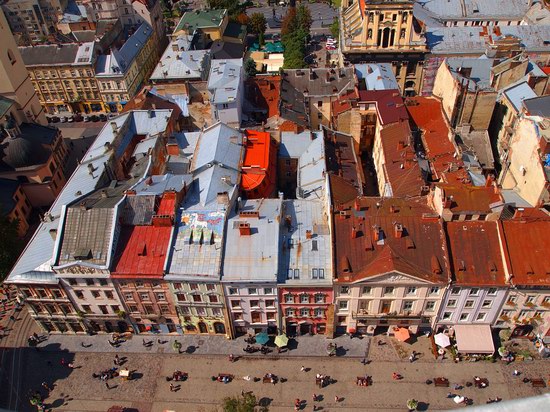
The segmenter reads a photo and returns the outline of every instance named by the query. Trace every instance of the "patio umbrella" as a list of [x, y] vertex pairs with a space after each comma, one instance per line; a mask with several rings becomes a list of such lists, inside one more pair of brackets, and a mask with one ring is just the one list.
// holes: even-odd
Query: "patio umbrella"
[[410, 333], [408, 329], [406, 328], [400, 328], [395, 331], [394, 336], [396, 339], [402, 342], [403, 342], [407, 341], [410, 337]]
[[289, 340], [286, 334], [281, 334], [276, 337], [274, 342], [276, 346], [281, 347], [287, 346]]
[[450, 340], [449, 336], [443, 333], [440, 333], [434, 336], [434, 340], [436, 344], [437, 345], [443, 348], [450, 346]]
[[269, 340], [269, 336], [264, 332], [260, 333], [255, 336], [255, 339], [258, 344], [262, 345], [266, 344]]

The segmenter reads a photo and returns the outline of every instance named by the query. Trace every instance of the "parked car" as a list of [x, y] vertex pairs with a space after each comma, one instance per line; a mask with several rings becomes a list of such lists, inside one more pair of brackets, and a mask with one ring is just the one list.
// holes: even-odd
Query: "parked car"
[[86, 116], [88, 115], [84, 116], [83, 121], [86, 122], [90, 122], [91, 120], [90, 116]]
[[46, 116], [47, 122], [49, 123], [53, 123], [52, 117], [50, 116]]
[[74, 121], [77, 122], [82, 122], [84, 118], [83, 117], [80, 113], [74, 115]]
[[74, 116], [72, 115], [73, 116], [68, 116], [67, 119], [68, 123], [73, 123], [74, 121]]
[[106, 115], [104, 114], [100, 114], [99, 117], [100, 121], [107, 121], [108, 119]]
[[60, 118], [60, 122], [62, 123], [66, 123], [68, 120], [67, 116], [63, 116], [61, 117]]
[[336, 50], [336, 47], [333, 45], [331, 45], [327, 44], [326, 49], [327, 50]]
[[108, 115], [108, 119], [112, 119], [118, 116], [118, 114], [114, 113], [109, 113]]
[[92, 115], [91, 117], [91, 121], [94, 122], [98, 122], [100, 120], [98, 116], [96, 115]]

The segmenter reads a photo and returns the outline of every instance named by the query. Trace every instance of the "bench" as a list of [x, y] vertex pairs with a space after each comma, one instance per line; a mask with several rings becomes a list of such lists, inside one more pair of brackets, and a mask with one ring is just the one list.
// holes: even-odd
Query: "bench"
[[434, 385], [437, 387], [449, 387], [449, 380], [446, 378], [434, 378]]
[[540, 379], [531, 379], [531, 381], [532, 387], [541, 388], [545, 388], [546, 386], [544, 380], [539, 378]]

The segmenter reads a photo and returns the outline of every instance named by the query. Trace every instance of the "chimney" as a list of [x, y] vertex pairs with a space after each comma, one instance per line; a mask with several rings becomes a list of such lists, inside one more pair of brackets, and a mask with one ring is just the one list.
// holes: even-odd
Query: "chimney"
[[399, 141], [398, 144], [397, 149], [399, 150], [403, 150], [405, 147], [405, 142], [403, 141]]
[[101, 198], [105, 199], [106, 198], [108, 197], [107, 191], [105, 190], [101, 190]]
[[306, 239], [312, 239], [312, 231], [310, 230], [306, 230]]
[[376, 242], [380, 240], [380, 228], [376, 226], [373, 229], [373, 240]]
[[516, 219], [521, 219], [523, 216], [524, 208], [518, 208], [514, 211], [514, 215], [513, 218]]
[[486, 179], [486, 183], [485, 186], [487, 187], [491, 187], [494, 181], [494, 176], [493, 174], [489, 174]]
[[361, 211], [361, 207], [360, 200], [359, 198], [356, 198], [354, 203], [354, 207], [356, 211]]
[[145, 181], [145, 185], [147, 186], [151, 186], [151, 185], [153, 182], [152, 177], [148, 177]]
[[229, 205], [229, 197], [228, 192], [220, 192], [222, 193], [217, 193], [217, 202], [218, 204]]
[[118, 129], [117, 123], [114, 121], [110, 122], [110, 123], [113, 133], [117, 133]]
[[154, 103], [151, 104], [152, 110], [156, 110], [156, 104]]
[[394, 234], [396, 238], [402, 238], [404, 233], [403, 225], [398, 223], [395, 223], [394, 226]]
[[179, 155], [179, 148], [177, 143], [171, 142], [169, 143], [167, 143], [166, 147], [168, 155], [172, 155], [176, 156]]
[[447, 209], [451, 208], [453, 201], [453, 197], [452, 195], [450, 196], [446, 196], [443, 203], [443, 206], [446, 210]]
[[357, 230], [355, 226], [353, 226], [351, 232], [351, 237], [352, 239], [356, 239], [357, 237]]
[[240, 222], [238, 227], [241, 236], [249, 236], [251, 235], [251, 231], [250, 224], [245, 222]]
[[340, 265], [340, 270], [344, 273], [348, 273], [352, 272], [351, 265], [349, 260], [347, 256], [343, 256]]
[[110, 142], [106, 142], [104, 145], [105, 152], [109, 152], [107, 151], [111, 150], [111, 144]]
[[57, 234], [57, 229], [51, 229], [50, 228], [49, 233], [51, 237], [55, 242]]
[[172, 44], [172, 51], [177, 52], [179, 51], [179, 47], [177, 43], [175, 42], [173, 43]]

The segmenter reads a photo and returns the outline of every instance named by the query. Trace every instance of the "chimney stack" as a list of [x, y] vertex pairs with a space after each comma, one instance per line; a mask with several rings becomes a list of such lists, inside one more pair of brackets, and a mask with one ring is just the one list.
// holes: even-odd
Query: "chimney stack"
[[312, 239], [312, 231], [310, 230], [306, 230], [306, 239]]
[[402, 238], [404, 233], [403, 225], [398, 223], [395, 223], [394, 228], [394, 234], [396, 238]]
[[240, 224], [239, 222], [239, 231], [241, 236], [249, 236], [251, 235], [251, 231], [250, 224], [245, 222], [241, 222]]
[[361, 211], [361, 207], [360, 200], [359, 198], [356, 198], [354, 204], [354, 206], [356, 211]]
[[357, 237], [357, 231], [355, 226], [353, 226], [351, 232], [351, 237], [352, 239], [356, 239]]

